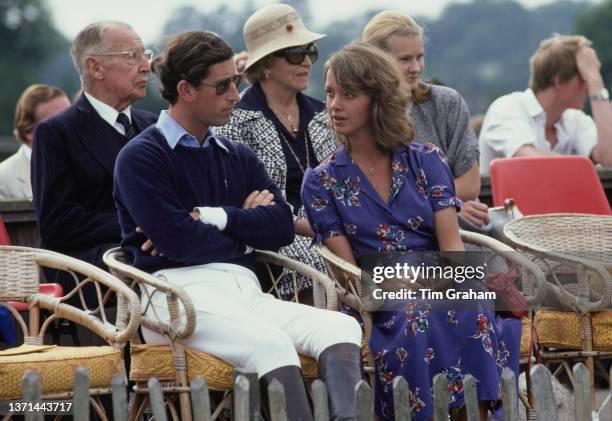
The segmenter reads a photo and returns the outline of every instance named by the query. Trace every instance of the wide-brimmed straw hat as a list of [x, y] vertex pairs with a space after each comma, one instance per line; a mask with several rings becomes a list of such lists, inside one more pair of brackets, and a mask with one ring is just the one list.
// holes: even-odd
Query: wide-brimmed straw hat
[[311, 43], [327, 36], [307, 30], [302, 19], [294, 8], [285, 4], [274, 4], [259, 9], [249, 17], [244, 26], [243, 30], [245, 42], [249, 56], [246, 64], [245, 70], [269, 54], [282, 49]]

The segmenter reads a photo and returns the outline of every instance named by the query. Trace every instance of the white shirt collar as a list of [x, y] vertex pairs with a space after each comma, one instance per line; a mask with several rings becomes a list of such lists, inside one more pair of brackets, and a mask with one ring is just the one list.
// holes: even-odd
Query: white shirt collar
[[127, 115], [128, 119], [132, 122], [131, 115], [131, 107], [129, 106], [119, 112], [115, 109], [107, 104], [97, 99], [91, 95], [86, 92], [83, 92], [88, 100], [97, 113], [99, 114], [101, 118], [117, 129], [121, 134], [125, 134], [123, 126], [119, 123], [117, 123], [117, 117], [119, 114], [121, 112]]
[[545, 116], [545, 111], [542, 106], [539, 102], [534, 92], [529, 88], [524, 91], [524, 95], [525, 94], [523, 98], [526, 109], [528, 113], [531, 117], [536, 117], [539, 115], [544, 114]]

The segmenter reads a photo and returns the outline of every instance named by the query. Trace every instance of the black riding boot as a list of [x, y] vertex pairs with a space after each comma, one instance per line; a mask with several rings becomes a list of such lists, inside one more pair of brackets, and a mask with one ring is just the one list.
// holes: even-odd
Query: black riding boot
[[286, 399], [288, 421], [313, 421], [312, 412], [309, 405], [307, 394], [303, 378], [299, 366], [289, 365], [272, 370], [260, 378], [260, 386], [262, 394], [262, 406], [266, 414], [269, 414], [268, 387], [275, 378], [283, 385]]
[[356, 420], [355, 386], [361, 379], [361, 351], [359, 346], [351, 343], [340, 343], [329, 347], [324, 350], [319, 357], [318, 363], [319, 371], [319, 377], [326, 383], [330, 409], [330, 421], [352, 421]]

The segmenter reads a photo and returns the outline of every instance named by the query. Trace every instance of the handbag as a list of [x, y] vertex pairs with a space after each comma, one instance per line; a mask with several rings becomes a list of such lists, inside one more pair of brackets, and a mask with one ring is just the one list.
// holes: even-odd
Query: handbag
[[516, 268], [512, 268], [507, 272], [500, 272], [491, 274], [485, 278], [484, 284], [488, 290], [496, 293], [496, 297], [503, 301], [506, 306], [507, 310], [497, 312], [503, 317], [513, 317], [520, 320], [528, 315], [529, 311], [528, 303], [518, 289], [514, 284], [513, 280], [518, 274]]

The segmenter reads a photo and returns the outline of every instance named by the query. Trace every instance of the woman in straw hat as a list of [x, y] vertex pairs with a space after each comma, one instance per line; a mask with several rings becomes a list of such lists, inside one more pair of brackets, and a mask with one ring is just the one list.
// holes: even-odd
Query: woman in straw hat
[[[311, 68], [318, 58], [317, 41], [326, 35], [308, 31], [296, 10], [287, 4], [275, 4], [260, 9], [251, 15], [244, 25], [244, 36], [248, 54], [245, 70], [247, 78], [253, 84], [243, 94], [227, 125], [217, 128], [216, 132], [238, 142], [244, 143], [251, 147], [262, 161], [274, 182], [285, 195], [293, 209], [297, 236], [293, 244], [280, 250], [281, 254], [303, 262], [325, 272], [324, 265], [310, 246], [312, 232], [304, 216], [300, 193], [303, 176], [307, 168], [314, 167], [332, 153], [335, 147], [334, 136], [328, 126], [324, 103], [301, 93], [308, 87]], [[291, 280], [281, 281], [279, 292], [283, 298], [297, 293]], [[299, 279], [298, 290], [308, 290], [313, 287], [308, 279]]]
[[414, 103], [410, 112], [416, 127], [414, 142], [422, 143], [431, 142], [443, 150], [446, 155], [455, 180], [458, 197], [464, 201], [460, 215], [471, 224], [481, 227], [489, 222], [486, 205], [475, 201], [480, 192], [479, 159], [478, 141], [470, 124], [468, 109], [462, 97], [451, 88], [424, 83], [420, 78], [425, 67], [423, 33], [423, 29], [409, 16], [397, 11], [383, 11], [374, 16], [364, 28], [362, 37], [365, 42], [372, 44], [392, 54], [399, 61], [401, 70], [412, 91]]
[[[341, 145], [330, 159], [306, 173], [302, 189], [305, 211], [318, 239], [338, 256], [354, 264], [380, 266], [371, 259], [377, 252], [382, 258], [386, 276], [388, 268], [402, 266], [438, 268], [428, 262], [439, 252], [463, 252], [456, 216], [457, 203], [453, 178], [444, 154], [434, 145], [411, 142], [414, 132], [412, 120], [405, 115], [410, 103], [410, 90], [394, 58], [368, 43], [357, 43], [346, 47], [331, 57], [325, 68], [327, 106], [336, 135]], [[433, 417], [432, 380], [435, 374], [444, 372], [449, 384], [449, 405], [456, 409], [464, 405], [463, 378], [468, 373], [478, 379], [478, 395], [482, 402], [481, 419], [486, 419], [488, 405], [499, 400], [501, 371], [509, 355], [501, 337], [500, 326], [488, 300], [455, 301], [451, 295], [431, 300], [427, 290], [410, 289], [399, 290], [400, 300], [383, 303], [384, 307], [372, 314], [373, 325], [370, 343], [375, 359], [375, 402], [377, 415], [384, 419], [394, 419], [393, 382], [396, 376], [406, 377], [410, 388], [409, 397], [413, 420], [426, 421]], [[480, 279], [468, 280], [457, 272], [449, 292], [458, 291], [477, 294], [485, 291]], [[374, 299], [381, 299], [386, 280], [373, 278], [379, 284], [373, 292]], [[439, 266], [446, 273], [450, 266]], [[402, 296], [406, 290], [414, 293]], [[446, 284], [441, 280], [435, 287]]]

